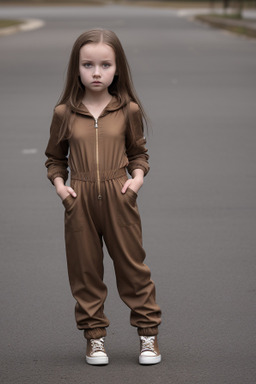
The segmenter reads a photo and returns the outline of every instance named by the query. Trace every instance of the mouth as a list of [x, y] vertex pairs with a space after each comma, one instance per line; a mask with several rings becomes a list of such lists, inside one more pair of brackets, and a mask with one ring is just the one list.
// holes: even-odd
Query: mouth
[[100, 81], [94, 81], [91, 83], [97, 85], [102, 84]]

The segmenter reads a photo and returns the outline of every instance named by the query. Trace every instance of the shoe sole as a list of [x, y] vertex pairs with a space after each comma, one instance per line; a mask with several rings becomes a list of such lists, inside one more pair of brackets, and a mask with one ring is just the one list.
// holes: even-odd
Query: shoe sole
[[150, 357], [144, 356], [139, 356], [139, 363], [142, 365], [150, 365], [157, 364], [161, 362], [161, 355], [157, 355], [159, 356]]
[[86, 362], [90, 365], [107, 365], [109, 362], [109, 358], [107, 357], [90, 357], [86, 356]]

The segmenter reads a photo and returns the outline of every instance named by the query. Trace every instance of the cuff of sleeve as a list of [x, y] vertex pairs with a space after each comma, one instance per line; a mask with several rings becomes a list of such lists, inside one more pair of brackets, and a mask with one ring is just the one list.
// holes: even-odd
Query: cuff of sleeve
[[60, 172], [56, 173], [55, 173], [51, 175], [48, 175], [48, 179], [50, 180], [53, 185], [54, 185], [54, 182], [53, 182], [56, 177], [61, 177], [64, 181], [64, 183], [66, 183], [68, 176], [65, 172], [65, 174]]
[[128, 171], [131, 176], [132, 174], [132, 172], [136, 169], [140, 169], [144, 171], [144, 176], [146, 176], [149, 171], [149, 166], [144, 166], [141, 164], [134, 164], [130, 166], [128, 166]]

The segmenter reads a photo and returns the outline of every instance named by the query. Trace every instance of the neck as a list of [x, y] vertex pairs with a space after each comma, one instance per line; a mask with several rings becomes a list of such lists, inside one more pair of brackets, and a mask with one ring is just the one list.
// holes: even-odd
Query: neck
[[95, 104], [97, 103], [98, 105], [101, 104], [107, 103], [111, 100], [112, 96], [109, 94], [108, 90], [103, 91], [105, 92], [90, 92], [86, 91], [85, 93], [82, 101], [83, 103], [88, 105]]

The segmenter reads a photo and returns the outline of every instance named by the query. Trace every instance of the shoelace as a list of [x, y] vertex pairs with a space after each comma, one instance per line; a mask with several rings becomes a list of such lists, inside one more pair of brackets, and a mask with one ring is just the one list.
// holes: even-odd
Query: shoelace
[[105, 352], [104, 345], [104, 338], [99, 338], [101, 339], [90, 339], [90, 341], [92, 349], [92, 353], [99, 352], [99, 351], [101, 352]]
[[154, 346], [155, 337], [153, 336], [151, 337], [141, 337], [142, 344], [141, 349], [141, 353], [146, 351], [150, 351], [155, 353]]

